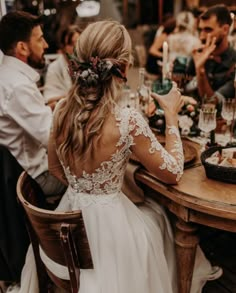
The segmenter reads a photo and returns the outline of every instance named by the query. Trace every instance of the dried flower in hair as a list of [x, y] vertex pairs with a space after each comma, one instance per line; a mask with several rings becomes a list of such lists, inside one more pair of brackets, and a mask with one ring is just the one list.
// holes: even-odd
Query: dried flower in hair
[[76, 55], [68, 55], [69, 65], [68, 64], [69, 73], [73, 80], [77, 80], [77, 82], [84, 86], [89, 87], [96, 87], [99, 82], [103, 82], [111, 78], [112, 75], [114, 75], [125, 80], [126, 82], [126, 78], [123, 75], [119, 67], [119, 66], [113, 64], [112, 61], [105, 59], [101, 59], [97, 56], [95, 57], [91, 57], [89, 62], [80, 62]]

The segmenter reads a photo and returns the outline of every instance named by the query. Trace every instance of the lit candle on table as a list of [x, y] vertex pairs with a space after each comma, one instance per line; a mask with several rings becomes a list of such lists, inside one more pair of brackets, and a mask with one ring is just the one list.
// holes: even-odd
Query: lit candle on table
[[162, 73], [162, 81], [164, 81], [167, 77], [168, 69], [167, 71], [168, 61], [168, 43], [165, 41], [163, 44], [163, 58]]

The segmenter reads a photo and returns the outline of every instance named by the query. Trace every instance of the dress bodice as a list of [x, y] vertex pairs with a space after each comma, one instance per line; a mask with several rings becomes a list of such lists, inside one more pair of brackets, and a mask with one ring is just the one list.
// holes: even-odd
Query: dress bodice
[[130, 148], [131, 143], [132, 145], [132, 140], [129, 134], [129, 126], [128, 126], [131, 113], [129, 109], [122, 109], [116, 108], [115, 115], [120, 134], [120, 138], [116, 145], [116, 151], [111, 156], [110, 160], [102, 162], [98, 168], [94, 172], [90, 174], [84, 171], [83, 172], [81, 177], [79, 178], [75, 175], [73, 175], [69, 167], [63, 167], [68, 181], [73, 190], [77, 192], [96, 194], [110, 194], [118, 192], [121, 188], [126, 167], [129, 157], [131, 153]]
[[115, 152], [111, 155], [110, 159], [101, 163], [100, 166], [91, 173], [83, 171], [81, 176], [79, 177], [73, 174], [72, 170], [67, 166], [63, 166], [65, 174], [70, 186], [75, 193], [84, 193], [96, 195], [105, 195], [117, 193], [121, 190], [124, 175], [131, 151], [131, 146], [135, 145], [134, 138], [137, 136], [143, 136], [149, 139], [150, 143], [149, 151], [150, 155], [157, 151], [160, 152], [163, 163], [158, 167], [161, 169], [168, 169], [171, 173], [182, 175], [183, 163], [182, 148], [177, 128], [176, 133], [177, 140], [175, 144], [175, 148], [173, 151], [179, 152], [179, 160], [176, 165], [176, 160], [170, 155], [165, 150], [157, 140], [155, 136], [150, 129], [147, 123], [139, 112], [132, 108], [116, 108], [115, 110], [116, 125], [119, 129], [120, 136], [115, 147]]

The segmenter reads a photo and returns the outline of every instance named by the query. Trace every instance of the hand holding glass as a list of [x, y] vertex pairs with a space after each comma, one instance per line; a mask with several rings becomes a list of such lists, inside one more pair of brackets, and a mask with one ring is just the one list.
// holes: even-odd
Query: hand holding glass
[[[158, 93], [156, 94], [163, 95], [168, 94], [172, 87], [172, 81], [168, 79], [163, 80], [165, 81], [157, 80], [154, 82], [153, 83], [152, 88], [153, 92]], [[156, 100], [153, 101], [155, 102], [158, 112], [161, 112], [158, 114], [165, 114], [162, 112], [164, 111], [160, 109], [160, 106]]]

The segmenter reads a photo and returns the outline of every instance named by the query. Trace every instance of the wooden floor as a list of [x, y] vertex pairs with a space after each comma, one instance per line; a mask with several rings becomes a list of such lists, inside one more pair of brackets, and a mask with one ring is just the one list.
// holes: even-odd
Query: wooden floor
[[204, 288], [203, 293], [236, 293], [236, 233], [230, 233], [214, 229], [202, 228], [200, 233], [201, 237], [200, 245], [208, 258], [212, 264], [221, 266], [224, 272], [221, 278], [214, 281], [207, 282]]

